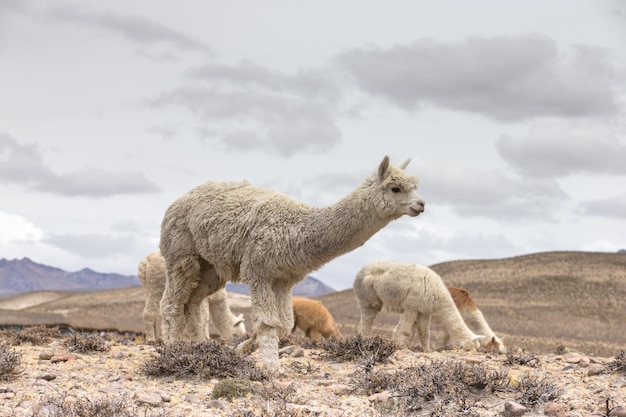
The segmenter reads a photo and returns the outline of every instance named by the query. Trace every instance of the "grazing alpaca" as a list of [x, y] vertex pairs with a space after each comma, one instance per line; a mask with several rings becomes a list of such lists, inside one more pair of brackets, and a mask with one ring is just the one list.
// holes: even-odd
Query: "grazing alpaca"
[[[451, 295], [456, 306], [464, 321], [471, 330], [477, 334], [484, 335], [485, 338], [480, 339], [480, 347], [485, 350], [490, 351], [495, 351], [499, 353], [507, 353], [507, 350], [501, 338], [497, 337], [488, 324], [480, 310], [466, 290], [454, 287], [446, 286]], [[443, 344], [448, 344], [450, 339], [447, 332]]]
[[449, 292], [440, 277], [432, 270], [424, 266], [394, 262], [373, 262], [366, 265], [357, 273], [353, 286], [361, 312], [361, 318], [358, 330], [359, 334], [370, 335], [375, 317], [383, 308], [387, 311], [403, 314], [393, 333], [393, 340], [403, 346], [408, 346], [418, 331], [422, 346], [425, 351], [430, 351], [430, 327], [431, 317], [440, 322], [449, 335], [452, 346], [468, 350], [478, 347], [478, 339], [485, 336], [478, 336], [469, 329], [463, 320]]
[[313, 339], [319, 339], [321, 335], [325, 338], [342, 336], [336, 325], [334, 318], [321, 301], [298, 296], [292, 296], [294, 323], [292, 334], [298, 328], [305, 332], [306, 337]]
[[[165, 261], [160, 252], [156, 251], [143, 258], [138, 265], [138, 277], [146, 293], [146, 298], [143, 313], [143, 319], [145, 331], [145, 337], [147, 341], [156, 341], [159, 335], [157, 323], [160, 317], [159, 305], [165, 287], [166, 277]], [[209, 339], [209, 317], [223, 339], [227, 340], [244, 336], [246, 332], [243, 315], [235, 316], [230, 311], [226, 290], [220, 290], [205, 299], [201, 305], [201, 324], [204, 330], [204, 336]]]
[[[166, 262], [168, 272], [165, 291], [161, 303], [165, 342], [180, 340], [184, 331], [185, 315], [189, 323], [198, 324], [199, 305], [202, 299], [224, 287], [227, 281], [242, 282], [250, 284], [252, 336], [237, 347], [240, 352], [249, 352], [258, 347], [264, 365], [269, 368], [277, 368], [279, 339], [288, 335], [293, 327], [291, 288], [327, 262], [360, 246], [391, 221], [406, 215], [414, 217], [423, 212], [425, 203], [416, 191], [418, 180], [403, 170], [408, 161], [398, 168], [391, 166], [386, 155], [377, 170], [352, 192], [334, 205], [321, 208], [311, 207], [276, 191], [256, 187], [245, 181], [240, 183], [208, 182], [186, 193], [169, 206], [162, 222], [160, 248]], [[192, 339], [201, 339], [201, 329], [197, 326], [191, 332]]]

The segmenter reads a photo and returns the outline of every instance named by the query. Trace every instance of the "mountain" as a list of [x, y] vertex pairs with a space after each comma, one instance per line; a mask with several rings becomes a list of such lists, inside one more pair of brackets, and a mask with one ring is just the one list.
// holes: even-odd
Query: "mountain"
[[[140, 285], [138, 278], [133, 275], [129, 276], [113, 273], [100, 273], [87, 268], [74, 272], [67, 272], [58, 268], [36, 263], [28, 258], [8, 260], [3, 258], [0, 262], [0, 299], [35, 291], [76, 291], [80, 292], [113, 289]], [[304, 280], [294, 287], [294, 294], [309, 297], [314, 297], [336, 291], [313, 277], [309, 276]], [[227, 291], [245, 294], [249, 294], [248, 284], [227, 283]]]
[[138, 278], [134, 276], [130, 276], [113, 273], [100, 273], [87, 268], [74, 272], [67, 272], [58, 268], [36, 263], [28, 258], [8, 260], [3, 258], [0, 262], [0, 298], [5, 298], [28, 292], [47, 290], [82, 291], [94, 291], [141, 285]]
[[[315, 297], [337, 291], [312, 276], [308, 276], [293, 288], [292, 294], [307, 297]], [[227, 292], [233, 292], [250, 295], [248, 284], [239, 283], [227, 283], [226, 288]]]

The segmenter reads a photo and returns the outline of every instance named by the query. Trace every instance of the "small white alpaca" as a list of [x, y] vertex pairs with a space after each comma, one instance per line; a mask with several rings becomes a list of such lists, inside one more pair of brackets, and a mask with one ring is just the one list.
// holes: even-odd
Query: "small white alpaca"
[[[147, 341], [155, 341], [159, 338], [158, 323], [160, 316], [159, 304], [165, 287], [166, 277], [166, 270], [165, 261], [160, 251], [151, 253], [141, 260], [138, 266], [138, 277], [146, 294], [146, 298], [143, 313], [143, 319], [145, 331], [145, 337]], [[244, 336], [246, 332], [243, 315], [234, 316], [230, 310], [226, 291], [222, 289], [206, 298], [201, 304], [201, 320], [205, 338], [209, 340], [209, 320], [211, 320], [223, 339], [228, 340]]]
[[[502, 340], [493, 332], [481, 311], [471, 297], [468, 291], [463, 289], [447, 286], [447, 288], [451, 295], [456, 306], [464, 321], [471, 330], [477, 334], [483, 335], [486, 337], [479, 340], [481, 348], [488, 351], [495, 351], [502, 354], [507, 353], [507, 349]], [[450, 339], [449, 334], [445, 333], [444, 344], [448, 344]]]
[[[258, 346], [263, 364], [269, 368], [278, 368], [278, 340], [287, 336], [293, 328], [292, 287], [329, 261], [360, 246], [391, 221], [405, 215], [416, 216], [424, 211], [424, 201], [417, 192], [417, 179], [403, 170], [409, 160], [397, 168], [389, 165], [389, 159], [386, 155], [375, 172], [353, 191], [334, 205], [322, 208], [312, 207], [276, 191], [255, 187], [246, 181], [238, 183], [208, 182], [189, 191], [169, 206], [162, 221], [160, 248], [166, 262], [168, 272], [166, 286], [161, 303], [164, 340], [168, 342], [181, 340], [186, 322], [198, 324], [200, 300], [224, 287], [227, 281], [248, 283], [250, 288], [252, 336], [237, 347], [240, 352], [250, 352]], [[201, 328], [191, 330], [192, 339], [201, 337]]]
[[424, 351], [430, 351], [430, 329], [431, 317], [441, 323], [449, 335], [451, 346], [470, 350], [478, 347], [478, 339], [485, 337], [474, 334], [464, 322], [449, 292], [440, 277], [433, 271], [425, 266], [395, 262], [373, 262], [366, 265], [357, 273], [353, 287], [361, 312], [361, 318], [358, 331], [362, 335], [369, 335], [375, 318], [381, 310], [402, 314], [399, 322], [393, 331], [393, 340], [402, 346], [409, 346], [417, 330]]
[[325, 338], [342, 336], [332, 315], [321, 301], [298, 296], [292, 296], [294, 320], [294, 325], [292, 333], [299, 329], [305, 332], [305, 336], [312, 339], [319, 339], [321, 335]]

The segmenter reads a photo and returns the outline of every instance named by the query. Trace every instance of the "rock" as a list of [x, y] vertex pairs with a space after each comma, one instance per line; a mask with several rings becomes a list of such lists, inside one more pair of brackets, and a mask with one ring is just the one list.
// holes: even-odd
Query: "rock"
[[605, 370], [603, 365], [597, 364], [596, 365], [595, 363], [590, 365], [588, 370], [587, 373], [590, 376], [599, 375], [605, 372], [603, 371]]
[[40, 379], [42, 379], [47, 381], [51, 381], [57, 378], [57, 376], [53, 374], [48, 373], [46, 374], [39, 375], [35, 378]]
[[504, 417], [514, 417], [521, 416], [529, 411], [529, 409], [518, 403], [510, 400], [504, 403]]
[[38, 357], [41, 360], [49, 360], [54, 356], [54, 352], [50, 351], [44, 351], [40, 353]]
[[616, 406], [618, 407], [614, 407], [609, 413], [608, 416], [611, 417], [626, 417], [626, 406]]
[[142, 393], [135, 399], [135, 403], [139, 405], [146, 405], [154, 407], [162, 405], [162, 399], [160, 394], [152, 393]]
[[553, 402], [550, 402], [545, 405], [544, 410], [544, 414], [548, 416], [561, 417], [569, 417], [569, 408], [567, 405]]

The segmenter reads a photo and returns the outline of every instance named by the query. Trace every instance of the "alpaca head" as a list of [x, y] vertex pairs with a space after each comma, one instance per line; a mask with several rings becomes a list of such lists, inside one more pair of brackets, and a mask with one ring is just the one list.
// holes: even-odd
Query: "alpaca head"
[[481, 340], [481, 350], [491, 352], [503, 354], [507, 353], [507, 349], [502, 340], [503, 339], [494, 335], [490, 338], [488, 338]]
[[377, 214], [382, 218], [388, 218], [395, 219], [405, 215], [415, 217], [424, 211], [425, 202], [417, 192], [418, 181], [416, 177], [409, 175], [404, 169], [411, 160], [406, 161], [398, 167], [394, 167], [390, 165], [388, 156], [385, 156], [379, 166], [377, 171], [369, 180], [369, 185], [377, 188], [378, 192], [375, 198], [379, 199], [375, 202]]

